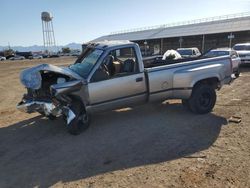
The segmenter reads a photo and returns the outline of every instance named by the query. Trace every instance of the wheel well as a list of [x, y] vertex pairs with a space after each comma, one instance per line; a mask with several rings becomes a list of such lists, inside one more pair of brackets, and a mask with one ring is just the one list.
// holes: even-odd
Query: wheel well
[[199, 81], [195, 83], [194, 87], [198, 86], [196, 85], [204, 84], [212, 86], [214, 89], [219, 89], [220, 88], [220, 84], [218, 83], [220, 83], [218, 78], [216, 77], [211, 77], [213, 78], [208, 78], [201, 80], [199, 80]]
[[73, 95], [69, 95], [70, 99], [71, 97], [72, 102], [76, 104], [77, 103], [83, 107], [86, 112], [86, 107], [84, 103], [79, 96]]

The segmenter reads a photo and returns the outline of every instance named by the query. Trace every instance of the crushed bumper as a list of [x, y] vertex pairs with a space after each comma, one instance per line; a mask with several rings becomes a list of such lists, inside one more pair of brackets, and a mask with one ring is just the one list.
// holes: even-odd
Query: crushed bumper
[[18, 106], [16, 106], [19, 111], [27, 113], [32, 113], [37, 112], [44, 113], [46, 117], [47, 116], [51, 115], [55, 116], [59, 116], [63, 114], [67, 117], [67, 124], [71, 124], [70, 123], [76, 116], [74, 112], [68, 107], [56, 107], [53, 103], [41, 101], [21, 101], [21, 102], [16, 105]]
[[21, 102], [17, 104], [17, 109], [23, 112], [29, 113], [38, 112], [44, 112], [45, 115], [51, 115], [49, 114], [56, 115], [60, 113], [60, 110], [55, 107], [52, 103], [39, 101], [25, 101], [27, 102], [22, 101]]

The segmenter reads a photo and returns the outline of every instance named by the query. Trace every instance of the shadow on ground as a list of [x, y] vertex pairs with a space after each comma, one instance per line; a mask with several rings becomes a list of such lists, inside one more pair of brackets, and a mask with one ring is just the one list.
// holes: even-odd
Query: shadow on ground
[[91, 128], [79, 136], [71, 136], [66, 132], [63, 121], [59, 119], [52, 122], [39, 116], [35, 118], [20, 122], [0, 129], [0, 187], [14, 187], [18, 185], [20, 187], [47, 187], [53, 185], [58, 182], [68, 182], [85, 178], [101, 174], [108, 172], [174, 160], [209, 148], [216, 140], [221, 130], [221, 126], [227, 124], [226, 120], [213, 114], [201, 115], [194, 115], [184, 110], [180, 104], [163, 104], [159, 105], [147, 105], [138, 107], [128, 111], [118, 112], [111, 112], [94, 115]]
[[244, 73], [245, 72], [250, 72], [250, 64], [244, 64], [240, 66], [240, 72]]

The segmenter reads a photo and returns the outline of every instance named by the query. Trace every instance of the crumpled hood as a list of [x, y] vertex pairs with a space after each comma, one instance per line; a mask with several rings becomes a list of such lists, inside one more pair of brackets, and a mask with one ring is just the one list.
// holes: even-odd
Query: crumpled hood
[[69, 68], [65, 67], [59, 67], [52, 65], [47, 64], [43, 64], [30, 68], [23, 70], [20, 75], [20, 80], [23, 85], [28, 88], [37, 89], [41, 88], [42, 81], [42, 77], [41, 76], [40, 71], [49, 71], [62, 74], [70, 77], [76, 79], [84, 79], [81, 77], [76, 73], [70, 70]]

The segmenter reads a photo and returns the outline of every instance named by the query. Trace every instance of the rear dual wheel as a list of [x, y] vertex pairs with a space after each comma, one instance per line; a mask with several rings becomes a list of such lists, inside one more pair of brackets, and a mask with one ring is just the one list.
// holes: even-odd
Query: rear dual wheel
[[216, 102], [216, 94], [215, 90], [212, 86], [203, 84], [199, 84], [193, 88], [192, 94], [190, 98], [186, 100], [182, 100], [182, 104], [190, 110], [195, 113], [200, 114], [205, 114], [211, 112]]

